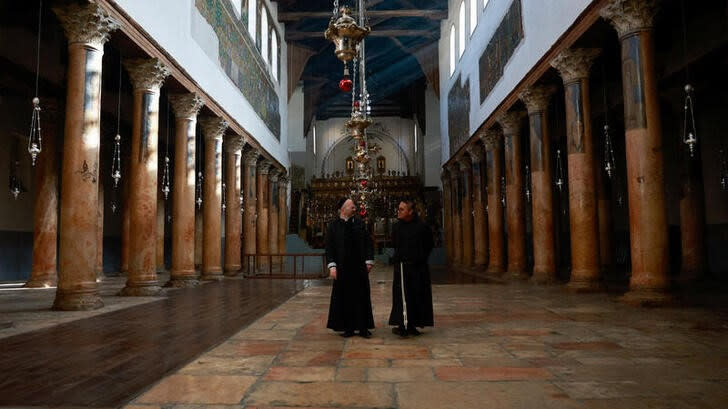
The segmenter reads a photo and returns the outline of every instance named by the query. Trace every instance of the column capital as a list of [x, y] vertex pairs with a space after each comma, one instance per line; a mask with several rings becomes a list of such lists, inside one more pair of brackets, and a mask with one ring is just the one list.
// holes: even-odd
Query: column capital
[[195, 119], [205, 102], [195, 93], [187, 93], [185, 94], [170, 94], [169, 97], [170, 103], [177, 119]]
[[63, 28], [69, 43], [86, 43], [98, 48], [103, 48], [103, 44], [107, 42], [111, 33], [119, 28], [120, 24], [101, 7], [97, 4], [92, 3], [84, 4], [71, 3], [64, 6], [54, 7], [52, 9], [58, 18]]
[[280, 190], [287, 189], [287, 185], [289, 181], [289, 179], [286, 173], [282, 171], [279, 176], [278, 185], [278, 186]]
[[224, 147], [226, 152], [234, 154], [241, 154], [242, 149], [245, 143], [243, 137], [238, 135], [231, 135], [224, 138]]
[[565, 84], [583, 79], [588, 78], [590, 69], [595, 58], [601, 53], [601, 49], [595, 48], [575, 48], [564, 50], [551, 61], [551, 66], [558, 70]]
[[457, 159], [457, 166], [458, 164], [460, 170], [463, 171], [471, 171], [472, 169], [472, 162], [467, 156], [463, 156]]
[[542, 112], [547, 110], [550, 99], [552, 95], [556, 91], [556, 87], [552, 85], [543, 85], [539, 86], [532, 86], [525, 89], [519, 94], [519, 98], [523, 101], [527, 108], [528, 114]]
[[271, 166], [269, 173], [269, 180], [274, 183], [279, 181], [280, 171], [279, 169], [273, 166]]
[[200, 120], [200, 124], [203, 131], [204, 140], [222, 139], [223, 136], [229, 125], [228, 122], [221, 118], [217, 117], [202, 117]]
[[451, 176], [450, 172], [447, 168], [443, 168], [443, 170], [441, 174], [441, 180], [444, 186], [450, 186], [451, 184]]
[[265, 158], [261, 158], [258, 162], [257, 167], [257, 171], [259, 174], [266, 175], [269, 173], [271, 167], [271, 163], [266, 159]]
[[659, 9], [657, 0], [612, 0], [600, 10], [600, 16], [609, 21], [616, 30], [621, 38], [633, 32], [652, 28], [654, 23], [654, 18]]
[[166, 68], [163, 63], [156, 58], [150, 58], [148, 59], [129, 59], [124, 61], [124, 65], [129, 74], [134, 90], [158, 90], [166, 78], [171, 72]]
[[466, 146], [466, 150], [470, 156], [472, 163], [481, 163], [484, 158], [484, 154], [482, 149], [478, 146], [474, 144]]
[[496, 120], [501, 125], [504, 134], [518, 134], [520, 130], [521, 120], [525, 114], [521, 111], [510, 111], [500, 115]]
[[502, 137], [502, 132], [498, 130], [494, 129], [488, 129], [481, 133], [480, 137], [483, 142], [485, 146], [486, 150], [494, 150], [500, 147], [500, 140]]
[[256, 164], [260, 155], [259, 151], [256, 149], [252, 149], [247, 151], [246, 151], [243, 156], [245, 163], [249, 166], [251, 165], [256, 166]]

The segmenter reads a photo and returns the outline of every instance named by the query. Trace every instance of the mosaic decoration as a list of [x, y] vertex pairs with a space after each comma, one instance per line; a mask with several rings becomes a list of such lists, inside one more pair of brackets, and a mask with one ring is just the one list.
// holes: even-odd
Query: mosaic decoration
[[516, 48], [524, 37], [524, 32], [522, 23], [521, 0], [514, 0], [506, 14], [490, 40], [479, 60], [480, 100], [481, 104], [483, 103], [503, 75], [504, 69]]
[[465, 83], [461, 85], [460, 77], [458, 77], [448, 94], [448, 134], [450, 142], [450, 155], [454, 155], [457, 150], [469, 139], [469, 115], [470, 109], [469, 78]]
[[301, 166], [293, 165], [291, 167], [291, 190], [298, 190], [306, 188], [305, 173], [305, 168]]
[[222, 68], [252, 106], [274, 136], [280, 140], [281, 120], [279, 109], [279, 98], [269, 75], [265, 64], [248, 34], [246, 26], [242, 20], [237, 19], [235, 10], [229, 0], [195, 0], [196, 8], [212, 27], [216, 34], [219, 42], [219, 62]]

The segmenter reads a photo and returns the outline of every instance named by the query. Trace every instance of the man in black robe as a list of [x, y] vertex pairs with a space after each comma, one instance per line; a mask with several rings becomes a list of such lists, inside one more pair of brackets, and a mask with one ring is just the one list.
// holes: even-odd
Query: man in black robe
[[431, 283], [428, 265], [428, 259], [433, 247], [432, 233], [429, 227], [417, 217], [414, 201], [404, 200], [398, 206], [398, 222], [393, 226], [392, 235], [394, 254], [392, 260], [394, 264], [393, 295], [392, 309], [389, 320], [389, 325], [394, 325], [392, 332], [403, 337], [410, 335], [421, 335], [417, 327], [434, 326]]
[[373, 265], [373, 247], [369, 236], [362, 221], [355, 217], [356, 206], [351, 199], [342, 199], [338, 204], [340, 217], [329, 223], [326, 238], [326, 254], [330, 276], [334, 279], [330, 304], [327, 327], [336, 331], [343, 331], [342, 337], [350, 337], [354, 335], [354, 331], [358, 330], [360, 336], [367, 338], [371, 336], [369, 329], [374, 329], [374, 324], [370, 294], [370, 286], [368, 274]]

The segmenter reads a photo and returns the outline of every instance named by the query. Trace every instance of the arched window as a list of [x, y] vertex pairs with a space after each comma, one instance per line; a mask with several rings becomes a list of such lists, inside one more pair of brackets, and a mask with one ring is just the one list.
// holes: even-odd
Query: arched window
[[265, 62], [268, 63], [269, 61], [268, 57], [269, 53], [269, 38], [268, 19], [267, 10], [264, 5], [261, 10], [261, 53]]
[[483, 7], [484, 9], [487, 5], [489, 0], [483, 0]]
[[271, 67], [273, 76], [276, 81], [278, 80], [278, 39], [277, 32], [273, 29], [271, 36], [271, 42], [272, 40], [271, 48], [271, 52], [272, 62]]
[[253, 43], [255, 43], [256, 31], [256, 1], [254, 0], [248, 0], [248, 30], [253, 40]]
[[455, 35], [455, 26], [453, 25], [451, 26], [450, 35], [450, 75], [452, 76], [454, 72], [455, 68], [456, 56], [455, 58], [456, 49], [455, 51], [456, 46]]
[[479, 9], [477, 5], [478, 1], [479, 0], [470, 0], [470, 35], [472, 35], [474, 31], [477, 24], [477, 18]]
[[459, 57], [463, 56], [465, 45], [465, 8], [464, 1], [461, 1], [459, 8], [458, 17], [458, 23], [459, 45], [458, 49]]

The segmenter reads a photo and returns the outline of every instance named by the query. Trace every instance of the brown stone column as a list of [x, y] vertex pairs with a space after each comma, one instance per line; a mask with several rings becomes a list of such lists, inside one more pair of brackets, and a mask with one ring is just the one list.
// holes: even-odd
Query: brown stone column
[[160, 86], [169, 73], [168, 69], [158, 60], [154, 59], [127, 60], [125, 64], [134, 88], [133, 120], [131, 146], [129, 191], [130, 223], [129, 252], [129, 271], [126, 285], [119, 293], [124, 296], [147, 296], [159, 294], [161, 290], [156, 272], [157, 209], [158, 145], [159, 103]]
[[607, 187], [604, 173], [600, 161], [597, 157], [595, 161], [595, 173], [597, 192], [597, 205], [599, 233], [600, 255], [600, 268], [603, 278], [605, 273], [612, 270], [615, 262], [614, 249], [614, 244], [612, 231], [611, 196], [610, 192]]
[[[243, 204], [244, 208], [243, 217], [243, 254], [253, 258], [257, 251], [257, 219], [256, 215], [257, 209], [257, 172], [256, 172], [259, 153], [255, 148], [247, 151], [244, 155], [243, 186]], [[244, 269], [253, 268], [256, 261], [243, 256]]]
[[508, 273], [517, 278], [525, 278], [527, 257], [526, 252], [526, 227], [524, 193], [524, 179], [522, 151], [521, 122], [522, 112], [508, 112], [500, 117], [498, 121], [503, 130], [505, 154], [505, 166], [508, 244]]
[[505, 272], [505, 248], [504, 235], [503, 204], [501, 200], [502, 190], [501, 180], [503, 173], [502, 134], [498, 131], [490, 129], [484, 132], [481, 136], [486, 149], [486, 176], [487, 182], [486, 186], [489, 241], [489, 254], [488, 273], [499, 274]]
[[157, 195], [156, 218], [156, 239], [155, 252], [156, 258], [155, 263], [157, 272], [160, 273], [166, 271], [165, 264], [164, 244], [165, 236], [165, 201], [162, 193], [158, 190]]
[[686, 158], [687, 164], [685, 173], [681, 178], [680, 219], [681, 243], [681, 271], [679, 279], [681, 285], [691, 285], [706, 272], [705, 225], [705, 215], [704, 192], [702, 181], [700, 177], [700, 161]]
[[109, 33], [119, 27], [118, 23], [96, 4], [79, 5], [72, 3], [66, 6], [54, 8], [68, 39], [68, 54], [66, 110], [61, 184], [59, 266], [57, 290], [53, 308], [60, 310], [84, 310], [101, 308], [103, 304], [99, 295], [95, 272], [97, 254], [97, 221], [100, 130], [101, 85], [103, 46], [108, 39]]
[[530, 141], [532, 198], [534, 267], [531, 281], [540, 284], [550, 284], [556, 282], [556, 258], [554, 220], [551, 153], [551, 144], [547, 111], [550, 98], [555, 91], [555, 86], [538, 86], [529, 88], [520, 94], [520, 98], [525, 104], [529, 113]]
[[271, 163], [263, 159], [258, 162], [257, 173], [257, 235], [256, 244], [258, 257], [257, 263], [259, 271], [268, 271], [269, 266], [267, 254], [270, 254], [270, 244], [268, 239], [269, 229], [269, 183], [268, 179]]
[[38, 157], [34, 172], [34, 226], [33, 259], [31, 273], [29, 279], [24, 286], [31, 288], [40, 288], [54, 286], [57, 282], [57, 244], [58, 222], [58, 173], [57, 150], [57, 137], [58, 121], [61, 116], [57, 111], [57, 103], [54, 101], [40, 102], [45, 106], [42, 112], [46, 125], [43, 129], [43, 139], [42, 152]]
[[453, 264], [453, 240], [452, 211], [452, 187], [450, 174], [448, 170], [444, 169], [441, 175], [443, 198], [443, 238], [446, 250], [448, 264]]
[[242, 224], [240, 208], [241, 170], [241, 152], [244, 142], [240, 136], [236, 135], [226, 139], [225, 144], [226, 153], [225, 160], [226, 200], [225, 221], [224, 274], [227, 276], [235, 276], [240, 272], [241, 266], [241, 232]]
[[567, 137], [567, 154], [571, 251], [571, 277], [568, 287], [573, 290], [582, 291], [595, 291], [601, 288], [600, 278], [598, 212], [596, 195], [595, 160], [595, 152], [591, 124], [589, 89], [589, 71], [594, 60], [600, 53], [600, 49], [570, 49], [564, 51], [552, 61], [551, 65], [559, 71], [564, 82]]
[[221, 245], [222, 237], [221, 232], [222, 212], [221, 208], [222, 200], [222, 165], [221, 160], [223, 136], [228, 127], [228, 123], [221, 118], [206, 117], [200, 120], [204, 138], [205, 163], [204, 167], [203, 210], [203, 226], [202, 261], [201, 280], [219, 280], [223, 278], [221, 262]]
[[[278, 185], [278, 212], [279, 217], [278, 228], [278, 254], [286, 254], [286, 239], [288, 219], [287, 203], [288, 179], [284, 172], [279, 176]], [[284, 256], [278, 260], [281, 264], [281, 268], [283, 268], [283, 263], [287, 261]]]
[[[280, 171], [276, 168], [272, 167], [269, 173], [269, 190], [268, 194], [269, 210], [269, 231], [268, 235], [269, 247], [270, 254], [279, 254], [278, 243], [279, 218], [278, 187], [278, 183]], [[272, 260], [274, 267], [278, 263], [279, 265], [279, 258], [274, 257]]]
[[463, 236], [462, 233], [462, 204], [463, 200], [462, 191], [462, 183], [458, 164], [454, 164], [451, 168], [450, 173], [452, 186], [453, 198], [452, 202], [453, 208], [452, 217], [453, 227], [452, 231], [453, 237], [453, 265], [458, 266], [462, 265], [463, 251], [463, 247], [460, 241]]
[[103, 175], [99, 175], [98, 182], [98, 196], [97, 219], [97, 247], [96, 270], [97, 279], [100, 279], [104, 277], [103, 270], [103, 248], [104, 226], [104, 194]]
[[482, 147], [478, 145], [471, 145], [467, 147], [472, 163], [472, 200], [474, 251], [473, 266], [478, 269], [483, 270], [487, 266], [488, 256], [488, 241], [485, 196], [483, 190], [485, 180], [483, 176], [484, 172], [483, 166], [484, 153]]
[[655, 67], [653, 19], [656, 12], [657, 0], [613, 0], [600, 11], [602, 16], [610, 21], [616, 29], [621, 40], [623, 89], [625, 117], [628, 199], [629, 206], [632, 273], [629, 292], [624, 296], [624, 301], [636, 304], [659, 304], [668, 300], [667, 291], [669, 283], [668, 272], [668, 240], [660, 110]]
[[198, 271], [202, 271], [203, 235], [203, 211], [200, 207], [200, 209], [196, 209], [195, 216], [195, 246], [194, 253], [195, 267]]
[[195, 270], [195, 225], [196, 151], [196, 131], [197, 115], [204, 102], [195, 93], [185, 94], [170, 95], [170, 103], [175, 114], [174, 169], [174, 186], [172, 190], [172, 256], [170, 274], [170, 280], [165, 286], [178, 288], [198, 286], [198, 276]]
[[122, 218], [121, 223], [121, 247], [120, 274], [124, 275], [128, 275], [129, 263], [129, 240], [130, 226], [129, 222], [130, 218], [129, 195], [129, 169], [128, 164], [131, 159], [124, 157], [121, 161], [122, 170], [124, 169], [123, 174], [128, 176], [123, 177], [121, 181], [122, 183], [121, 214]]
[[468, 268], [473, 267], [474, 251], [473, 212], [472, 183], [472, 162], [467, 158], [461, 158], [458, 162], [460, 167], [462, 192], [461, 222], [462, 230], [462, 247], [463, 251], [462, 260], [462, 266]]

